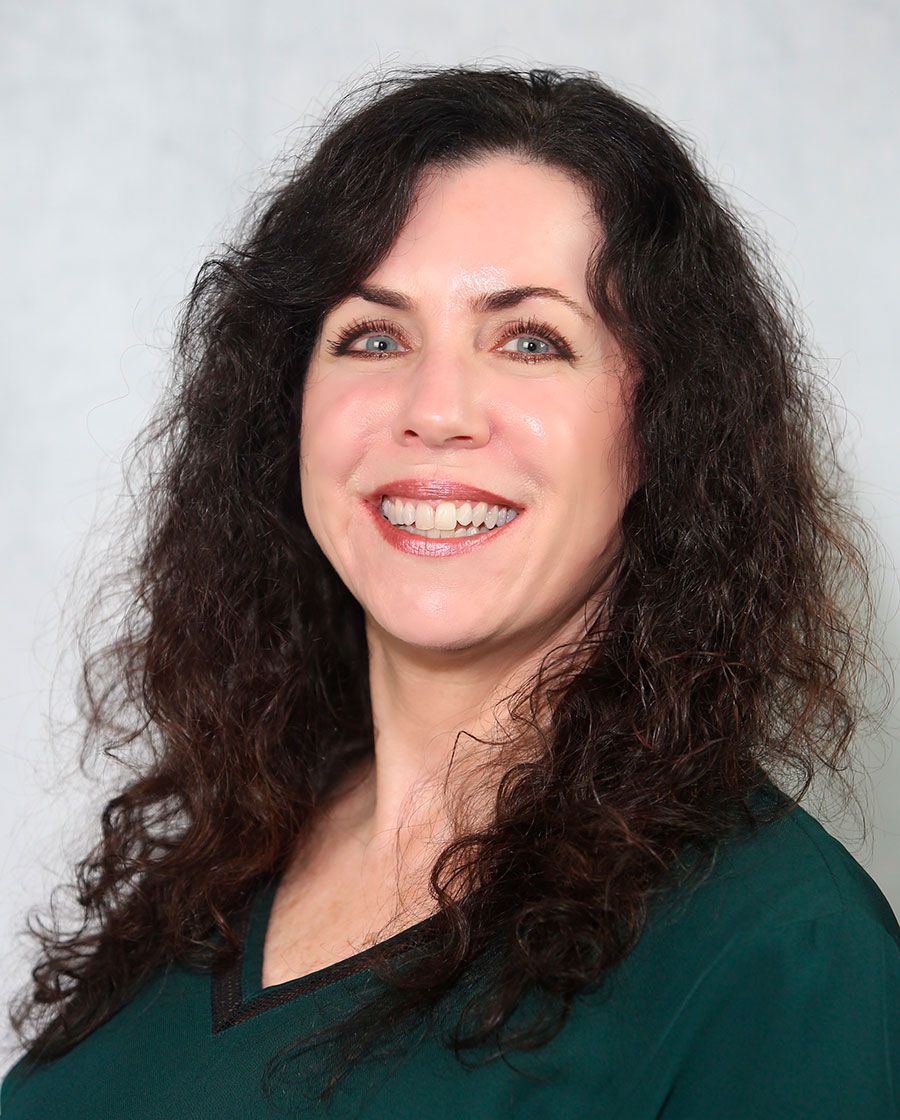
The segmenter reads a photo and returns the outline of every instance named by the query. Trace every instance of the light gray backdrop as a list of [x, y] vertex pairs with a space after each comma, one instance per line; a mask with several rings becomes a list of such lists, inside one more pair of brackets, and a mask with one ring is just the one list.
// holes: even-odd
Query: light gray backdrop
[[[615, 3], [605, 0], [426, 5], [407, 0], [306, 4], [281, 0], [85, 0], [5, 0], [0, 7], [0, 79], [3, 96], [2, 244], [2, 627], [0, 693], [0, 998], [4, 1002], [26, 979], [29, 944], [18, 932], [29, 906], [41, 906], [93, 839], [107, 790], [80, 777], [73, 762], [77, 739], [50, 735], [49, 720], [70, 716], [78, 660], [56, 665], [67, 640], [60, 613], [82, 548], [102, 549], [102, 521], [121, 489], [120, 460], [161, 389], [174, 310], [204, 254], [226, 233], [272, 160], [354, 80], [391, 65], [486, 63], [588, 67], [695, 138], [710, 168], [740, 206], [766, 228], [810, 322], [838, 394], [845, 462], [858, 484], [857, 503], [884, 539], [879, 616], [891, 657], [900, 645], [894, 561], [900, 549], [898, 410], [898, 136], [900, 9], [894, 0], [694, 0]], [[900, 759], [888, 750], [897, 726], [892, 709], [881, 741], [868, 734], [858, 747], [871, 772], [866, 789], [872, 829], [864, 845], [855, 822], [822, 822], [845, 842], [900, 912]], [[101, 778], [110, 788], [118, 775], [110, 765]], [[12, 1040], [3, 1020], [0, 1042]]]

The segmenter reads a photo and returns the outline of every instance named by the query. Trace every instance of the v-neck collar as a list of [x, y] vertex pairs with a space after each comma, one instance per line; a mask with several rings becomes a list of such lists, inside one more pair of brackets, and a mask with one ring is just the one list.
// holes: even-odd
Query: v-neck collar
[[262, 971], [264, 943], [280, 875], [276, 874], [263, 883], [235, 920], [235, 929], [242, 943], [242, 950], [230, 968], [223, 972], [212, 972], [211, 978], [212, 1032], [216, 1034], [271, 1008], [283, 1005], [366, 969], [375, 951], [390, 948], [391, 955], [416, 941], [416, 937], [440, 917], [440, 913], [436, 913], [376, 944], [306, 975], [262, 988]]
[[[274, 1007], [283, 1005], [329, 985], [336, 984], [368, 967], [375, 950], [389, 948], [392, 954], [416, 942], [442, 915], [438, 912], [377, 944], [306, 975], [262, 989], [262, 968], [264, 941], [280, 876], [277, 872], [261, 885], [235, 920], [235, 928], [243, 948], [231, 967], [223, 972], [211, 972], [212, 1032], [216, 1034]], [[750, 795], [749, 801], [755, 807], [771, 799], [782, 800], [785, 795], [769, 777]]]

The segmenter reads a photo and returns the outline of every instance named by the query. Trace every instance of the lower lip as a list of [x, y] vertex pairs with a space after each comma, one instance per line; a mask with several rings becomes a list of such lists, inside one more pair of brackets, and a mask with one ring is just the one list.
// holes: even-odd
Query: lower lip
[[378, 530], [385, 541], [401, 552], [420, 557], [448, 557], [480, 550], [516, 526], [522, 517], [522, 511], [517, 511], [516, 517], [502, 526], [486, 532], [457, 538], [430, 538], [404, 531], [395, 526], [381, 514], [380, 500], [377, 505], [367, 501], [366, 505], [375, 521]]

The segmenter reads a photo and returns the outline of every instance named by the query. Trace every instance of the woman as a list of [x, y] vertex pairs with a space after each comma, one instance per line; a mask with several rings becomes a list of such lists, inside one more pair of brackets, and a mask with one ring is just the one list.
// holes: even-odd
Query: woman
[[103, 814], [101, 840], [76, 868], [81, 930], [41, 932], [42, 957], [10, 1017], [27, 1049], [3, 1082], [4, 1118], [335, 1115], [377, 1117], [896, 1117], [900, 1045], [900, 929], [885, 897], [849, 852], [797, 804], [816, 773], [843, 777], [863, 703], [869, 634], [849, 601], [859, 589], [871, 609], [857, 518], [830, 485], [823, 414], [796, 319], [741, 225], [668, 127], [588, 74], [455, 68], [396, 74], [339, 106], [237, 243], [203, 265], [183, 313], [176, 347], [181, 380], [145, 442], [165, 453], [147, 488], [145, 542], [120, 636], [86, 663], [86, 741], [151, 747]]

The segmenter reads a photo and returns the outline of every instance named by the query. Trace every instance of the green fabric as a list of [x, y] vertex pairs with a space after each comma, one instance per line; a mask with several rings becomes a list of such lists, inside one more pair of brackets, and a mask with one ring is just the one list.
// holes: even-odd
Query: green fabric
[[779, 823], [722, 844], [709, 877], [673, 904], [654, 910], [644, 935], [604, 988], [581, 994], [563, 1031], [543, 1048], [467, 1069], [432, 1035], [420, 1035], [402, 1057], [359, 1063], [327, 1111], [278, 1094], [268, 1105], [259, 1082], [265, 1060], [280, 1046], [373, 989], [374, 975], [364, 966], [348, 973], [337, 966], [260, 991], [261, 949], [275, 882], [267, 883], [254, 900], [238, 990], [219, 1006], [233, 1015], [216, 1031], [210, 976], [175, 964], [159, 972], [131, 1002], [67, 1054], [29, 1073], [23, 1056], [5, 1076], [0, 1094], [2, 1120], [49, 1120], [53, 1118], [243, 1120], [281, 1115], [349, 1117], [380, 1120], [592, 1118], [599, 1120], [738, 1120], [788, 1118], [896, 1120], [900, 1117], [900, 928], [886, 898], [855, 858], [801, 807]]

